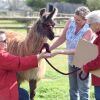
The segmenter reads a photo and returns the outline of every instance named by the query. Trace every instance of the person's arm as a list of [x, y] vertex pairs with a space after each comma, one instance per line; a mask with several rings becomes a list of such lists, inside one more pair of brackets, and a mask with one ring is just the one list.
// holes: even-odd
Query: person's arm
[[86, 40], [91, 42], [93, 37], [92, 38], [93, 34], [93, 32], [90, 28], [84, 35], [82, 39]]
[[66, 50], [65, 48], [65, 50], [61, 50], [59, 53], [59, 54], [70, 55], [74, 55], [75, 53], [75, 49]]
[[83, 66], [83, 70], [88, 73], [89, 72], [100, 68], [100, 40], [99, 38], [98, 47], [98, 54], [97, 58], [89, 62]]
[[62, 44], [63, 44], [66, 39], [66, 32], [68, 28], [68, 26], [70, 22], [71, 21], [68, 21], [65, 26], [63, 31], [60, 37], [50, 46], [50, 50], [52, 50], [56, 48]]
[[25, 70], [38, 67], [38, 61], [42, 58], [44, 58], [48, 56], [48, 55], [43, 53], [43, 54], [36, 55], [26, 56], [25, 57], [17, 56], [12, 55], [6, 52], [5, 51], [1, 57], [0, 55], [0, 69], [4, 70], [17, 71]]
[[75, 53], [75, 49], [68, 50], [64, 49], [66, 50], [56, 50], [50, 53], [50, 57], [53, 57], [59, 54], [68, 55], [74, 55]]

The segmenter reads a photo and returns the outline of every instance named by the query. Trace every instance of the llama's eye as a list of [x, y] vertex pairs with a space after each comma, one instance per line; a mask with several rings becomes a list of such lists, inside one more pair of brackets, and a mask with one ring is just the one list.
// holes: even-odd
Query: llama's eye
[[46, 16], [43, 16], [43, 19], [46, 20]]

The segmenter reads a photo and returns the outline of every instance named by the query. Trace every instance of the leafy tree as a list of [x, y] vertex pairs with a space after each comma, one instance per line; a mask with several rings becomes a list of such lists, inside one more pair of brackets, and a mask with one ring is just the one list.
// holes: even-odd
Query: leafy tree
[[35, 9], [35, 11], [37, 7], [39, 9], [45, 7], [47, 6], [45, 5], [49, 2], [53, 2], [51, 3], [56, 2], [63, 2], [76, 3], [82, 3], [86, 4], [86, 0], [26, 0], [27, 5]]
[[68, 2], [68, 0], [26, 0], [27, 5], [33, 8], [41, 8], [45, 7], [48, 2]]
[[73, 3], [84, 3], [85, 5], [86, 1], [87, 0], [68, 0], [68, 2]]
[[100, 8], [100, 0], [87, 0], [87, 5], [90, 9], [91, 10], [99, 10]]
[[26, 0], [27, 5], [33, 8], [41, 8], [45, 6], [46, 6], [46, 4], [45, 0]]

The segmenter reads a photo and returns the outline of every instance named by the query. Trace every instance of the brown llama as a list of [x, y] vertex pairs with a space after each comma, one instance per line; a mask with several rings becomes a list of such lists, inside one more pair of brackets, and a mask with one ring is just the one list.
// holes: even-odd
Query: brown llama
[[[37, 22], [33, 25], [29, 31], [29, 33], [27, 35], [23, 40], [16, 38], [16, 36], [11, 40], [9, 36], [12, 36], [13, 38], [12, 33], [10, 35], [9, 33], [7, 34], [9, 42], [8, 41], [8, 46], [7, 50], [11, 53], [17, 55], [24, 56], [33, 54], [37, 54], [39, 53], [41, 48], [42, 48], [43, 44], [47, 42], [47, 38], [51, 40], [55, 39], [54, 38], [54, 35], [53, 28], [55, 24], [53, 19], [55, 15], [56, 11], [55, 7], [52, 12], [48, 13], [47, 14], [46, 9], [41, 9], [40, 12], [40, 17]], [[42, 79], [45, 73], [45, 64], [44, 64], [45, 62], [43, 58], [40, 62], [39, 60], [38, 68], [30, 69], [32, 70], [22, 71], [17, 74], [18, 84], [20, 85], [24, 80], [28, 80], [29, 81], [30, 91], [30, 99], [33, 100], [34, 100], [36, 85], [37, 85], [37, 81], [41, 79], [41, 77]]]

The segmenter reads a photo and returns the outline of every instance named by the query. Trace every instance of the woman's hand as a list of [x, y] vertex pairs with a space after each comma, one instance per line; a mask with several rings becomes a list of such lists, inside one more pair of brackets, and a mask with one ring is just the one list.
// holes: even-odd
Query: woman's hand
[[38, 57], [38, 59], [46, 58], [50, 58], [55, 56], [59, 54], [69, 55], [73, 55], [75, 52], [75, 50], [74, 49], [70, 50], [56, 50], [50, 53], [46, 53], [46, 51], [41, 51], [43, 52], [37, 55]]
[[81, 69], [81, 71], [85, 73], [84, 68], [84, 66], [82, 66]]
[[37, 59], [40, 60], [43, 58], [50, 58], [51, 57], [51, 53], [47, 53], [43, 52], [37, 55]]

